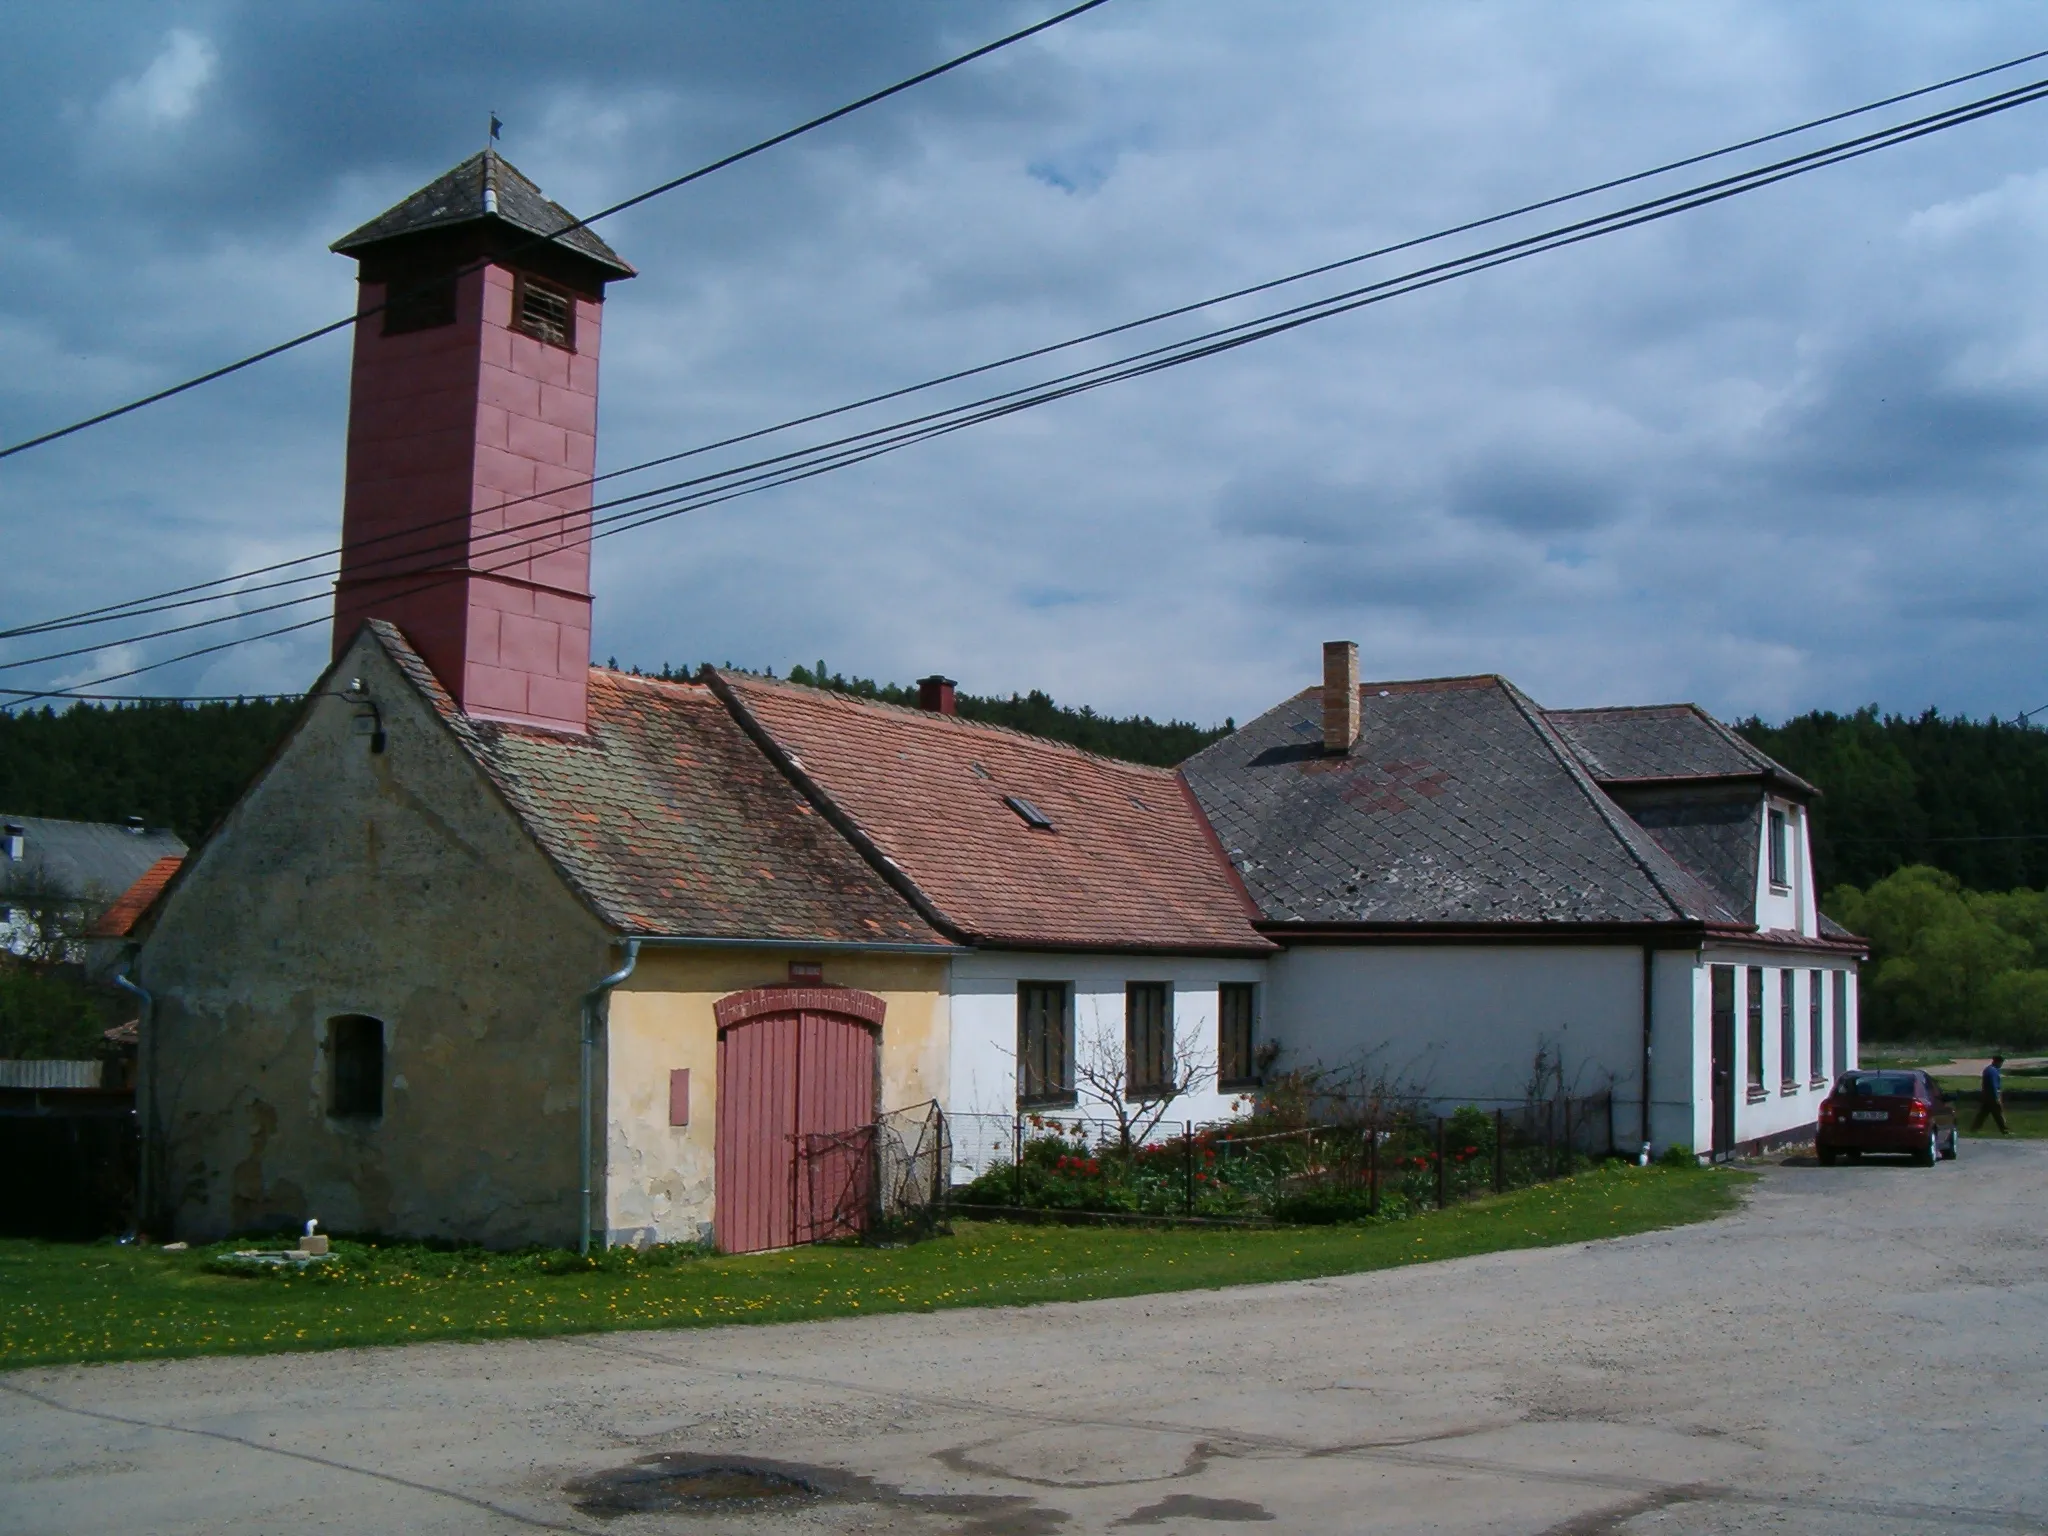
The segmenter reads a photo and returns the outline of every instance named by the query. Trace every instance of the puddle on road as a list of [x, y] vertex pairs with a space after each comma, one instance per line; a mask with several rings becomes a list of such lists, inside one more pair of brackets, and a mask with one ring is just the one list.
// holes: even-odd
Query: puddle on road
[[844, 1471], [755, 1458], [657, 1453], [628, 1465], [569, 1481], [565, 1488], [577, 1510], [606, 1519], [632, 1514], [731, 1515], [823, 1505], [873, 1505], [958, 1522], [950, 1528], [964, 1536], [1050, 1536], [1067, 1523], [1068, 1515], [1025, 1496], [914, 1494]]
[[1139, 1509], [1112, 1523], [1116, 1527], [1157, 1526], [1171, 1520], [1197, 1520], [1217, 1522], [1268, 1522], [1277, 1518], [1262, 1505], [1246, 1500], [1212, 1498], [1194, 1495], [1176, 1494]]

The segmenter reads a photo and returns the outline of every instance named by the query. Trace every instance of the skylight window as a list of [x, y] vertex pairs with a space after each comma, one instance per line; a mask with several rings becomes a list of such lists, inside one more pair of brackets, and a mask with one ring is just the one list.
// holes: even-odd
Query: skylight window
[[1004, 803], [1033, 829], [1054, 831], [1054, 824], [1050, 817], [1027, 799], [1014, 794], [1004, 796]]

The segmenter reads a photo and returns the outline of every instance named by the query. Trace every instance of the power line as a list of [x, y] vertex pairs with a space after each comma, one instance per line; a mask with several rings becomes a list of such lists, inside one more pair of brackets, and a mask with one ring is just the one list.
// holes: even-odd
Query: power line
[[[821, 474], [981, 422], [1209, 356], [1400, 295], [1690, 210], [2048, 97], [2048, 80], [2036, 82], [1624, 208], [1116, 360], [984, 399], [619, 500], [644, 502], [673, 490], [686, 491], [668, 506], [639, 506], [594, 523], [576, 542], [592, 542], [726, 500]], [[80, 684], [86, 689], [185, 660], [327, 622], [324, 616], [212, 645]], [[492, 554], [510, 554], [509, 565], [527, 557], [518, 551], [559, 538], [555, 533], [497, 548]], [[70, 690], [0, 689], [25, 704], [37, 698], [65, 696]], [[319, 600], [325, 594], [311, 594], [274, 607]], [[144, 634], [118, 643], [139, 643], [162, 634]], [[559, 524], [565, 514], [556, 511], [540, 521]]]
[[[605, 218], [647, 202], [938, 77], [1104, 5], [1109, 0], [1083, 0], [1065, 11], [1005, 36], [609, 206], [546, 235], [535, 236], [507, 254], [514, 254], [556, 242]], [[323, 337], [344, 330], [381, 311], [393, 300], [388, 295], [385, 303], [368, 307], [225, 365], [76, 422], [1, 448], [1, 460], [121, 417], [238, 372]]]
[[[1278, 288], [1714, 160], [1993, 75], [2048, 56], [2046, 49], [1774, 131], [1457, 225], [1156, 312], [1135, 319], [712, 442], [622, 467], [544, 494], [584, 488], [876, 405]], [[341, 554], [340, 546], [224, 577], [0, 631], [0, 640], [66, 628], [81, 627], [247, 595], [253, 589], [242, 588], [210, 598], [190, 596]], [[436, 526], [466, 526], [472, 515], [466, 512], [358, 542], [356, 549], [413, 537]], [[325, 579], [329, 573], [317, 572], [253, 588], [258, 592]], [[494, 510], [504, 510], [538, 499], [533, 495], [502, 503]]]

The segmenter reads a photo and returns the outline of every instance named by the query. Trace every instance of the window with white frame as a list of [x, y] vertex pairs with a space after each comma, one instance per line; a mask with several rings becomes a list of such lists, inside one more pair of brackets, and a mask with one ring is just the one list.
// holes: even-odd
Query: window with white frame
[[1745, 967], [1747, 974], [1747, 1046], [1746, 1079], [1748, 1097], [1753, 1101], [1765, 1097], [1765, 971], [1760, 966]]
[[1797, 971], [1787, 968], [1779, 971], [1779, 1004], [1780, 1026], [1779, 1031], [1781, 1092], [1794, 1092], [1798, 1086], [1795, 1011]]
[[1825, 972], [1817, 969], [1809, 972], [1808, 1013], [1809, 1084], [1813, 1087], [1823, 1086], [1828, 1079], [1825, 1053], [1824, 982]]

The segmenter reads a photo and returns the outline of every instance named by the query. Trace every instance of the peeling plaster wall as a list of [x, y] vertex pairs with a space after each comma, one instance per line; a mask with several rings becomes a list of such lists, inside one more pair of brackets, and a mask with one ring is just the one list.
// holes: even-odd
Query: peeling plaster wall
[[[933, 1099], [947, 1101], [949, 1024], [945, 957], [805, 953], [801, 951], [651, 947], [643, 950], [633, 976], [611, 994], [605, 1033], [609, 1122], [604, 1226], [613, 1243], [696, 1241], [707, 1238], [714, 1215], [714, 1163], [718, 1106], [716, 1002], [734, 992], [788, 982], [791, 962], [821, 963], [825, 982], [878, 994], [888, 1005], [879, 1041], [880, 1106], [885, 1112]], [[689, 1125], [669, 1124], [669, 1074], [677, 1068], [690, 1070]]]
[[[579, 1185], [577, 1124], [579, 996], [617, 962], [604, 929], [559, 879], [464, 752], [375, 644], [360, 636], [336, 674], [334, 694], [359, 675], [382, 712], [388, 749], [373, 755], [363, 706], [339, 695], [315, 699], [271, 766], [184, 871], [142, 949], [136, 976], [156, 997], [153, 1077], [166, 1190], [178, 1235], [199, 1239], [316, 1216], [329, 1229], [467, 1238], [498, 1245], [575, 1242]], [[347, 1012], [385, 1022], [384, 1115], [372, 1123], [331, 1118], [326, 1020]]]

